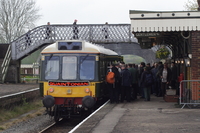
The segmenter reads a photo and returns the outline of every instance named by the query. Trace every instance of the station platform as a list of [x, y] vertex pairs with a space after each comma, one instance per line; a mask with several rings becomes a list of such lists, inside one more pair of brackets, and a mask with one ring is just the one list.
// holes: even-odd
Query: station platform
[[0, 84], [0, 97], [3, 96], [12, 94], [17, 93], [24, 91], [30, 90], [32, 89], [39, 88], [39, 84], [37, 83], [24, 83], [26, 84], [21, 83], [19, 84]]
[[114, 104], [108, 103], [96, 113], [93, 115], [82, 124], [74, 129], [73, 133], [81, 133], [85, 132], [90, 133], [148, 133], [146, 132], [153, 133], [174, 133], [172, 132], [181, 133], [186, 132], [195, 133], [199, 133], [200, 129], [200, 116], [199, 109], [191, 109], [187, 108], [181, 109], [181, 106], [174, 102], [165, 102], [163, 97], [156, 97], [152, 95], [151, 97], [151, 101], [144, 101], [144, 99], [138, 99], [130, 103], [123, 102], [125, 103]]

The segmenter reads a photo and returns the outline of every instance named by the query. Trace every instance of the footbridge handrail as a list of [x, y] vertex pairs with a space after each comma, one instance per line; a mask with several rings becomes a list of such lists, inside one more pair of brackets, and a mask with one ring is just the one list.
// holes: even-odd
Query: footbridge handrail
[[5, 56], [2, 64], [1, 67], [2, 79], [1, 81], [3, 84], [7, 73], [11, 58], [11, 46], [9, 45]]
[[[73, 29], [73, 25], [45, 25], [34, 28], [25, 34], [21, 36], [12, 42], [11, 43], [12, 55], [12, 59], [15, 60], [21, 59], [30, 53], [45, 45], [53, 43], [58, 40], [69, 40], [74, 39], [73, 37], [74, 33]], [[95, 43], [118, 43], [122, 42], [125, 43], [129, 43], [134, 42], [134, 37], [130, 30], [132, 25], [128, 24], [111, 24], [107, 25], [107, 31], [103, 30], [103, 29], [105, 25], [103, 24], [78, 24], [78, 39], [80, 40], [84, 40]]]

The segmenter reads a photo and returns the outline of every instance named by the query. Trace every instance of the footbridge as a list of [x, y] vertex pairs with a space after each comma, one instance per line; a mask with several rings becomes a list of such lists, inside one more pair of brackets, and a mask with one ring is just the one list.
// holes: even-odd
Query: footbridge
[[[36, 28], [32, 30], [15, 40], [11, 43], [12, 58], [13, 60], [17, 60], [23, 58], [23, 57], [37, 49], [46, 44], [50, 44], [55, 42], [58, 40], [69, 40], [73, 39], [73, 25], [47, 25], [45, 26], [41, 26]], [[109, 24], [107, 27], [107, 33], [106, 33], [108, 36], [106, 40], [105, 36], [104, 25], [77, 25], [78, 29], [78, 38], [76, 39], [83, 40], [84, 40], [95, 43], [119, 43], [123, 42], [128, 43], [134, 43], [133, 40], [133, 35], [130, 31], [130, 24]]]
[[[58, 40], [72, 40], [74, 35], [74, 25], [44, 25], [35, 28], [29, 31], [12, 42], [11, 42], [9, 47], [8, 48], [7, 53], [2, 64], [2, 74], [1, 79], [3, 83], [5, 80], [12, 80], [16, 82], [19, 82], [20, 76], [20, 60], [29, 55], [40, 48], [53, 43], [57, 41]], [[131, 31], [131, 25], [129, 24], [112, 24], [106, 25], [106, 33], [105, 30], [105, 25], [103, 24], [79, 24], [81, 25], [76, 25], [78, 28], [78, 35], [76, 39], [89, 41], [90, 42], [104, 45], [106, 47], [105, 43], [106, 44], [120, 44], [120, 43], [124, 45], [129, 44], [138, 44], [134, 41], [134, 37]], [[12, 69], [12, 74], [6, 73], [10, 69], [8, 68]], [[120, 50], [117, 52], [121, 54]], [[8, 67], [12, 65], [12, 68]], [[14, 76], [10, 78], [10, 75]]]

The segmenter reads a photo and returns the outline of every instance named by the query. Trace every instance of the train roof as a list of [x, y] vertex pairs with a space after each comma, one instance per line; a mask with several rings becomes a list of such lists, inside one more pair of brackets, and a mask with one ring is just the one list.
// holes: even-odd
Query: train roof
[[[50, 45], [43, 49], [41, 53], [43, 54], [46, 53], [95, 53], [100, 54], [98, 53], [109, 55], [119, 55], [116, 52], [109, 49], [105, 48], [102, 46], [95, 44], [90, 43], [85, 41], [79, 40], [61, 40], [63, 41], [58, 41]], [[80, 50], [58, 50], [58, 43], [60, 42], [82, 42], [82, 49]]]

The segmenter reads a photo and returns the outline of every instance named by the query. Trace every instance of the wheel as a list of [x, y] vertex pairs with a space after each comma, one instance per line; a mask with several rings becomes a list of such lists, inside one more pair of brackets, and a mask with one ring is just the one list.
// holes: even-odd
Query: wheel
[[54, 121], [57, 122], [58, 122], [60, 118], [60, 114], [59, 107], [60, 106], [56, 105], [54, 107]]

